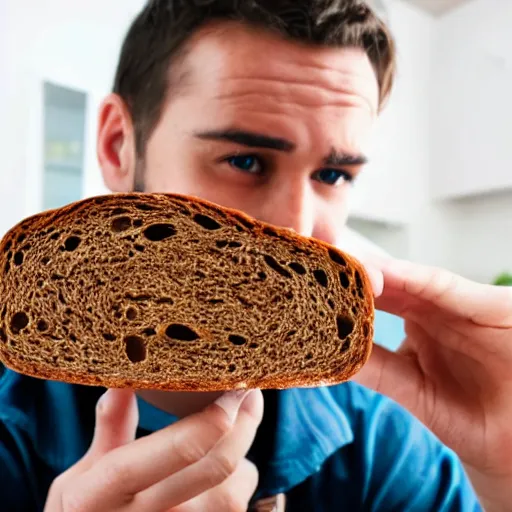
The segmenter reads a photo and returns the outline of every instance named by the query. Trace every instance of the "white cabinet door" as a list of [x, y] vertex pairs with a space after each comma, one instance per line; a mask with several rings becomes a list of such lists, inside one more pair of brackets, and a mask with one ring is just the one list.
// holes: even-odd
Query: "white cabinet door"
[[436, 143], [435, 150], [436, 157], [433, 168], [433, 193], [438, 198], [454, 198], [475, 195], [512, 188], [512, 98], [510, 94], [512, 90], [512, 65], [507, 65], [506, 59], [492, 56], [481, 51], [472, 57], [471, 65], [460, 62], [453, 65], [452, 74], [445, 78], [446, 82], [441, 103], [437, 105], [439, 112], [435, 119], [443, 121], [438, 124], [439, 130], [434, 135]]
[[374, 144], [370, 156], [370, 162], [357, 179], [351, 197], [351, 214], [355, 217], [382, 223], [397, 224], [407, 223], [407, 204], [403, 193], [404, 187], [401, 177], [402, 169], [397, 160], [397, 142], [400, 138], [400, 129], [398, 122], [397, 110], [392, 103], [388, 109], [383, 112], [377, 122], [377, 128], [374, 137]]
[[362, 174], [354, 190], [354, 200], [352, 212], [359, 218], [397, 225], [407, 225], [414, 221], [418, 205], [429, 199], [426, 190], [429, 168], [429, 120], [430, 116], [428, 100], [430, 93], [430, 62], [434, 22], [432, 18], [404, 2], [384, 2], [388, 7], [388, 18], [397, 46], [397, 72], [391, 99], [378, 120], [374, 151], [369, 166]]
[[512, 189], [512, 65], [512, 2], [500, 0], [476, 0], [438, 20], [433, 64], [432, 143], [432, 192], [435, 197], [444, 199], [478, 195], [500, 190]]

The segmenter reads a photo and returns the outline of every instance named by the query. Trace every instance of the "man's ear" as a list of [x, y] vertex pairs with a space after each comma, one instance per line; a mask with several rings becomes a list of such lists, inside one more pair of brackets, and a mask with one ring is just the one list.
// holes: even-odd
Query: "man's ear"
[[128, 192], [133, 191], [134, 177], [137, 160], [135, 144], [135, 134], [131, 115], [124, 101], [117, 94], [111, 94], [105, 98], [100, 108], [97, 142], [97, 155], [105, 185], [113, 192]]

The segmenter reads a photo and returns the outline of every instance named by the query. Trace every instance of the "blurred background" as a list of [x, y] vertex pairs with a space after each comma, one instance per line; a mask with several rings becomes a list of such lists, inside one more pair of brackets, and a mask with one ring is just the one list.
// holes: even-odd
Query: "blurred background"
[[[428, 264], [439, 265], [482, 283], [512, 284], [512, 219], [512, 0], [372, 0], [373, 5], [388, 22], [398, 45], [398, 77], [392, 99], [381, 117], [371, 163], [356, 185], [346, 245], [357, 244], [371, 252], [384, 253]], [[106, 193], [95, 157], [96, 116], [100, 101], [110, 91], [122, 37], [145, 0], [0, 0], [0, 234], [4, 234], [11, 226], [28, 215], [89, 196]], [[379, 312], [376, 327], [378, 341], [394, 349], [403, 337], [402, 321]]]

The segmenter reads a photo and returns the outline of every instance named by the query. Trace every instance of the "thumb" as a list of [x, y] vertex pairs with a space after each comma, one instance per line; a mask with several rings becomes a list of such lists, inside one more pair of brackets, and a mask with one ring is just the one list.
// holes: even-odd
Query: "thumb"
[[374, 343], [370, 358], [360, 371], [352, 380], [392, 399], [407, 409], [421, 420], [426, 421], [422, 410], [423, 402], [420, 398], [422, 395], [421, 391], [425, 384], [423, 376], [414, 357], [409, 357], [401, 350], [393, 352]]
[[96, 409], [96, 422], [93, 440], [90, 448], [84, 459], [91, 459], [96, 460], [112, 450], [116, 448], [124, 445], [134, 440], [139, 419], [137, 403], [134, 391], [129, 389], [110, 389], [99, 399]]
[[374, 297], [378, 298], [382, 295], [384, 287], [384, 275], [382, 269], [390, 259], [389, 257], [378, 256], [376, 255], [361, 254], [355, 256], [364, 267], [368, 277], [372, 286]]

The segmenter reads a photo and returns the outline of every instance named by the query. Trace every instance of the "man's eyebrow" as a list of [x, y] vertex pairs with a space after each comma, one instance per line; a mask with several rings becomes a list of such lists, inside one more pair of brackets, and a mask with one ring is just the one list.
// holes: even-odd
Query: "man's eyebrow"
[[[252, 148], [258, 148], [269, 149], [286, 152], [291, 152], [296, 149], [296, 145], [292, 142], [286, 139], [274, 137], [259, 133], [238, 129], [227, 129], [225, 130], [216, 130], [196, 133], [195, 137], [205, 140], [213, 140], [230, 142]], [[367, 156], [350, 154], [342, 151], [338, 151], [333, 148], [330, 153], [324, 160], [324, 165], [331, 166], [358, 166], [365, 165], [368, 161]]]
[[361, 154], [350, 154], [332, 149], [331, 153], [324, 159], [324, 165], [329, 166], [360, 166], [364, 165], [368, 163], [368, 158]]
[[294, 143], [285, 139], [270, 136], [263, 134], [237, 129], [230, 129], [226, 130], [220, 130], [195, 133], [196, 137], [205, 140], [214, 140], [230, 142], [253, 148], [258, 148], [269, 149], [286, 152], [291, 152], [297, 147]]

